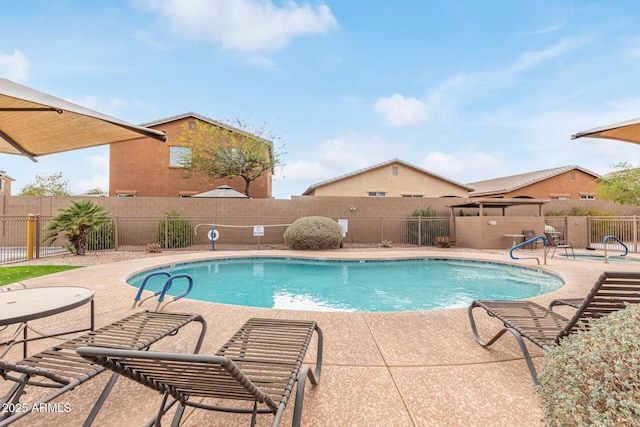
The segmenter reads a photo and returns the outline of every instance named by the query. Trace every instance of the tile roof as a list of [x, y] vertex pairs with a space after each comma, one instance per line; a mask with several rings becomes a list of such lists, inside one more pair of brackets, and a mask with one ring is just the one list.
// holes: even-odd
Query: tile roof
[[179, 120], [190, 117], [193, 117], [204, 122], [241, 134], [259, 139], [269, 144], [272, 144], [272, 142], [257, 135], [252, 134], [249, 132], [211, 118], [194, 112], [188, 112], [156, 120], [139, 125], [145, 127], [150, 127], [159, 125]]
[[0, 170], [0, 178], [4, 178], [6, 180], [11, 181], [15, 181], [15, 179], [7, 175], [6, 176], [6, 171]]
[[601, 176], [574, 164], [561, 167], [542, 170], [532, 172], [509, 176], [474, 182], [465, 184], [475, 190], [468, 195], [475, 196], [502, 194], [514, 191], [572, 170], [579, 170], [597, 178]]
[[468, 185], [462, 184], [436, 174], [416, 166], [403, 161], [397, 158], [395, 158], [388, 161], [370, 166], [350, 173], [317, 183], [312, 185], [303, 192], [302, 195], [309, 195], [314, 189], [332, 183], [376, 169], [396, 163], [400, 164], [426, 174], [437, 178], [441, 180], [471, 191], [473, 188]]

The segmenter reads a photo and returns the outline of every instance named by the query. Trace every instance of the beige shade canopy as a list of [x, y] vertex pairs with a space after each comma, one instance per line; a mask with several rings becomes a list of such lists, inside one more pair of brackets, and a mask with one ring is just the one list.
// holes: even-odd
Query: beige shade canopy
[[611, 139], [640, 144], [640, 118], [634, 119], [619, 123], [600, 127], [574, 134], [571, 138], [574, 139], [585, 137]]
[[144, 138], [149, 138], [166, 142], [166, 135], [162, 132], [128, 123], [112, 117], [10, 81], [0, 78], [0, 154], [11, 154], [24, 155], [35, 161], [38, 156]]
[[197, 198], [248, 198], [248, 196], [235, 190], [229, 185], [220, 185], [216, 189], [201, 193], [191, 196]]

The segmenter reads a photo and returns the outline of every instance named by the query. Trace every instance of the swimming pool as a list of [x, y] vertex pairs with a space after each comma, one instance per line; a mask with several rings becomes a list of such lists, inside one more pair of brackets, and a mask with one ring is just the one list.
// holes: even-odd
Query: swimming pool
[[[138, 288], [146, 276], [152, 272], [166, 271], [172, 274], [189, 274], [194, 280], [193, 290], [187, 298], [227, 304], [271, 308], [328, 311], [385, 312], [441, 309], [467, 306], [473, 299], [494, 299], [513, 300], [531, 297], [553, 291], [565, 284], [560, 277], [541, 270], [491, 262], [444, 259], [378, 260], [352, 261], [279, 258], [240, 258], [236, 259], [219, 259], [185, 263], [149, 270], [132, 276], [127, 282]], [[167, 277], [153, 277], [144, 289], [156, 291], [162, 288]], [[187, 287], [176, 281], [169, 294], [177, 295]]]

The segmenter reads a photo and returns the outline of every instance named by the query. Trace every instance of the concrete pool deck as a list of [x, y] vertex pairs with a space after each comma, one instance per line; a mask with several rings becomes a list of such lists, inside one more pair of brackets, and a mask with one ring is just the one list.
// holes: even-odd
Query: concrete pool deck
[[[208, 323], [208, 331], [201, 354], [213, 353], [250, 317], [266, 317], [317, 320], [325, 335], [324, 359], [321, 382], [317, 387], [307, 383], [302, 420], [304, 426], [503, 426], [507, 425], [542, 426], [542, 414], [531, 378], [514, 339], [506, 335], [489, 349], [481, 348], [471, 335], [466, 308], [395, 313], [346, 313], [268, 309], [224, 305], [184, 299], [170, 305], [168, 311], [201, 313]], [[575, 260], [557, 256], [540, 266], [530, 257], [537, 256], [542, 263], [542, 250], [520, 250], [515, 253], [521, 260], [511, 260], [508, 250], [478, 251], [452, 248], [444, 250], [423, 250], [391, 249], [309, 252], [275, 251], [226, 251], [187, 253], [164, 253], [159, 256], [97, 265], [24, 281], [25, 286], [85, 286], [95, 290], [96, 326], [102, 326], [130, 314], [132, 302], [137, 290], [125, 284], [126, 278], [135, 273], [156, 266], [217, 257], [254, 257], [258, 256], [372, 259], [432, 257], [494, 261], [541, 268], [561, 275], [567, 284], [559, 290], [533, 299], [545, 306], [554, 297], [583, 297], [603, 271], [639, 271], [636, 263], [606, 263], [590, 260]], [[161, 396], [129, 380], [120, 379], [95, 422], [96, 426], [141, 425], [155, 414]], [[81, 425], [110, 375], [102, 374], [54, 401], [70, 406], [68, 413], [33, 413], [12, 425], [18, 426]], [[249, 425], [249, 415], [225, 414], [189, 408], [180, 424], [188, 427]], [[87, 323], [88, 308], [83, 308], [31, 323], [32, 328], [50, 332]], [[187, 352], [195, 343], [197, 328], [187, 327], [176, 336], [161, 340], [153, 349], [166, 351]], [[498, 329], [501, 323], [482, 315], [478, 325], [485, 331]], [[29, 354], [52, 345], [51, 339], [30, 343]], [[293, 405], [290, 401], [281, 425], [290, 426]], [[530, 345], [536, 366], [541, 367], [542, 351]], [[21, 359], [21, 348], [13, 349], [5, 358], [13, 361]], [[258, 425], [271, 425], [272, 415], [260, 415]], [[313, 363], [315, 356], [315, 344], [307, 354], [308, 363]], [[10, 385], [4, 380], [0, 385], [0, 393], [4, 394]], [[153, 308], [155, 304], [147, 303], [146, 308]], [[168, 414], [163, 420], [170, 423]]]

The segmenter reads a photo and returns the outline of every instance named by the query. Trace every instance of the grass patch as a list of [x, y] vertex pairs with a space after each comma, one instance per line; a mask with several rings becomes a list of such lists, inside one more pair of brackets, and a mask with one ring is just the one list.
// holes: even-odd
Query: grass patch
[[0, 286], [6, 285], [28, 279], [49, 274], [80, 268], [81, 266], [50, 265], [38, 265], [36, 266], [26, 266], [4, 267], [0, 268]]

